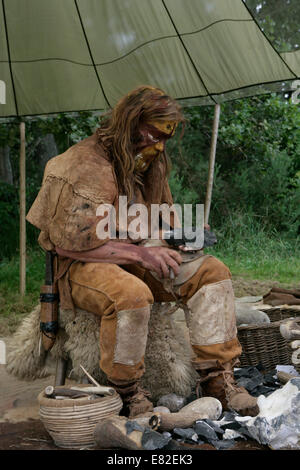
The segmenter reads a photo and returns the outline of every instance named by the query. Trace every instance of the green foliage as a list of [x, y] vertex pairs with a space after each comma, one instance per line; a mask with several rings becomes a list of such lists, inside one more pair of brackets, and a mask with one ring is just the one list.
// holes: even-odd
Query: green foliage
[[[275, 232], [283, 237], [293, 240], [299, 235], [300, 203], [300, 107], [278, 95], [270, 95], [243, 99], [222, 104], [218, 139], [210, 223], [213, 228], [223, 240], [229, 238], [233, 241], [235, 232], [243, 221], [242, 226], [251, 232], [251, 227], [257, 227], [267, 235]], [[183, 139], [179, 140], [179, 134], [168, 142], [168, 151], [171, 157], [172, 167], [170, 185], [176, 203], [204, 203], [205, 199], [212, 125], [214, 110], [212, 106], [185, 108], [187, 123]], [[92, 133], [97, 126], [99, 118], [87, 112], [83, 112], [76, 116], [60, 115], [46, 119], [28, 120], [26, 127], [27, 149], [27, 178], [26, 182], [27, 212], [32, 204], [40, 188], [42, 176], [36, 146], [39, 137], [53, 132], [60, 153]], [[18, 122], [0, 126], [0, 145], [10, 144], [14, 180], [14, 187], [5, 183], [0, 183], [0, 259], [7, 258], [17, 254], [19, 241], [19, 130]], [[27, 222], [27, 246], [36, 246], [38, 231]]]
[[[300, 221], [300, 108], [279, 96], [274, 94], [269, 96], [257, 97], [229, 102], [222, 105], [217, 149], [215, 173], [210, 221], [214, 228], [225, 234], [231, 233], [234, 221], [240, 219], [241, 214], [247, 214], [249, 224], [258, 223], [266, 231], [276, 230], [284, 236], [297, 237]], [[169, 146], [173, 167], [170, 184], [176, 202], [204, 203], [205, 198], [213, 112], [211, 107], [197, 107], [187, 109], [188, 124], [179, 150], [178, 142], [170, 142]]]
[[299, 48], [300, 42], [299, 17], [300, 15], [300, 5], [299, 0], [243, 0], [248, 7], [261, 28], [275, 47], [275, 48], [281, 52], [291, 51]]

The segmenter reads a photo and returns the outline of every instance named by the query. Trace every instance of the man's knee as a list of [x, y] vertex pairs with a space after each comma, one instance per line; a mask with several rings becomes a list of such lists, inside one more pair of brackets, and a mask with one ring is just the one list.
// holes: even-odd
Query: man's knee
[[229, 269], [223, 262], [213, 256], [209, 256], [205, 259], [204, 259], [200, 266], [194, 274], [185, 283], [180, 286], [177, 291], [181, 298], [186, 299], [186, 300], [190, 298], [200, 289], [204, 286], [214, 284], [223, 281], [227, 280], [231, 280], [231, 274]]
[[229, 269], [223, 262], [218, 259], [214, 257], [209, 257], [203, 264], [200, 269], [202, 272], [202, 276], [203, 278], [201, 284], [205, 284], [219, 282], [227, 279], [231, 279], [231, 274]]
[[130, 279], [130, 282], [120, 285], [119, 294], [116, 300], [118, 310], [128, 310], [140, 308], [153, 304], [154, 300], [152, 292], [146, 284], [138, 278]]

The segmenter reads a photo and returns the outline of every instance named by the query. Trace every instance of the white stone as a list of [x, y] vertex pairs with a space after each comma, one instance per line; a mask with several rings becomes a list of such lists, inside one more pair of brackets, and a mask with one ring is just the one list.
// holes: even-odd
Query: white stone
[[262, 311], [255, 309], [252, 305], [248, 304], [240, 303], [236, 303], [236, 320], [237, 326], [242, 326], [252, 324], [261, 324], [270, 323], [270, 319], [266, 313]]
[[222, 436], [223, 440], [233, 439], [240, 438], [246, 439], [246, 437], [240, 433], [232, 429], [226, 429], [225, 433]]
[[286, 449], [296, 449], [300, 450], [300, 378], [292, 378], [285, 386], [266, 397], [262, 395], [258, 397], [258, 404], [260, 411], [258, 415], [254, 418], [248, 417], [236, 417], [236, 420], [243, 423], [247, 428], [252, 437], [262, 444], [270, 446], [273, 450]]
[[283, 372], [294, 375], [300, 376], [300, 375], [296, 369], [291, 365], [277, 365], [276, 367], [276, 371], [279, 372]]
[[221, 416], [222, 412], [222, 406], [221, 402], [217, 399], [213, 397], [202, 397], [191, 402], [180, 410], [179, 413], [195, 413], [195, 420], [206, 419], [217, 420]]

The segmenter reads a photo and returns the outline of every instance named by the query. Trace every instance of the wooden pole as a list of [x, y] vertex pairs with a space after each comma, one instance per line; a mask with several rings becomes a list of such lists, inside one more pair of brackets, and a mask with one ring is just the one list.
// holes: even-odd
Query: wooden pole
[[25, 293], [26, 289], [26, 218], [25, 220], [26, 214], [26, 152], [25, 145], [26, 147], [25, 132], [25, 122], [21, 122], [20, 125], [20, 191], [20, 293], [22, 297]]
[[208, 178], [206, 196], [204, 212], [204, 223], [208, 225], [211, 202], [212, 195], [212, 191], [214, 176], [214, 171], [216, 151], [218, 132], [220, 113], [220, 104], [215, 104], [214, 115], [213, 128], [212, 135], [210, 153], [209, 165]]

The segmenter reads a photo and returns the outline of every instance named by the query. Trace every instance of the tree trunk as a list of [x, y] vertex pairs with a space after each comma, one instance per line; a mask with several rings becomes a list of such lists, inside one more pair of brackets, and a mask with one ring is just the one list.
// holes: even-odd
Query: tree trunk
[[49, 159], [50, 159], [55, 156], [59, 153], [55, 140], [54, 135], [49, 133], [42, 137], [40, 139], [37, 145], [36, 149], [41, 172], [42, 174], [44, 171], [45, 166]]
[[8, 183], [12, 185], [13, 183], [13, 177], [12, 168], [10, 160], [10, 149], [8, 145], [4, 146], [6, 147], [0, 147], [0, 181], [2, 181]]

